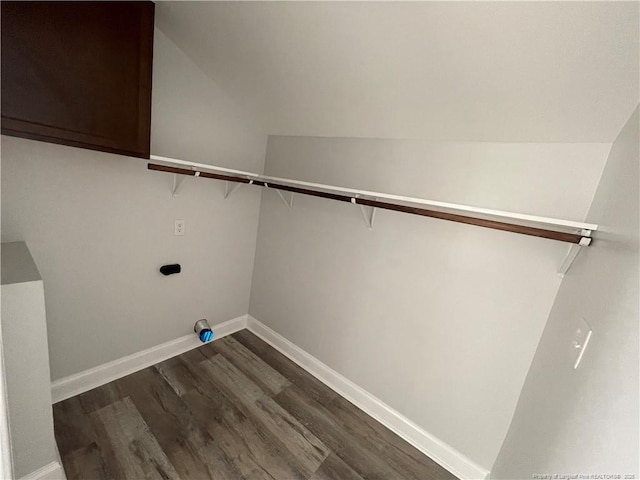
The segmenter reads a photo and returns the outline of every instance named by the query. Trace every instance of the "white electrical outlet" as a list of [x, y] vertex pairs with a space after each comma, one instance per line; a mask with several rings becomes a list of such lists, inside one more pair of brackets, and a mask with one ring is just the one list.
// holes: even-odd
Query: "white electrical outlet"
[[586, 322], [584, 318], [582, 318], [577, 329], [575, 330], [571, 344], [573, 365], [574, 369], [577, 369], [584, 355], [584, 353], [592, 335], [592, 331], [590, 327]]
[[181, 236], [185, 235], [185, 221], [183, 220], [175, 220], [174, 229], [174, 235], [177, 236]]

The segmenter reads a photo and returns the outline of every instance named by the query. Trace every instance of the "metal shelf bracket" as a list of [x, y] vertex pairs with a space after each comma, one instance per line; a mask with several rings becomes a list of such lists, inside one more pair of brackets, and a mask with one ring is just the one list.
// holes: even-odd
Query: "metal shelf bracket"
[[[182, 186], [185, 179], [185, 176], [176, 174], [174, 172], [173, 176], [172, 191], [171, 193], [174, 198], [178, 196]], [[200, 176], [200, 172], [196, 171], [194, 175], [196, 177]]]
[[275, 190], [280, 198], [285, 205], [290, 209], [293, 207], [293, 202], [295, 193], [293, 192], [290, 193], [290, 197], [287, 199], [283, 193], [279, 190]]
[[[376, 207], [366, 207], [362, 205], [359, 205], [363, 218], [369, 230], [373, 230], [374, 221], [376, 212]], [[367, 213], [367, 210], [369, 210], [369, 213]]]
[[[373, 230], [374, 221], [376, 212], [376, 207], [369, 207], [358, 203], [357, 200], [360, 196], [357, 194], [351, 198], [351, 203], [359, 206], [363, 218], [366, 225], [369, 230]], [[377, 198], [374, 199], [377, 201]]]
[[173, 174], [173, 178], [171, 195], [175, 198], [179, 193], [180, 187], [181, 187], [183, 183], [185, 178], [183, 175]]
[[240, 183], [235, 183], [231, 184], [233, 183], [226, 180], [225, 185], [224, 199], [228, 199], [230, 195], [238, 189], [242, 184]]
[[[450, 203], [434, 200], [344, 187], [271, 176], [155, 155], [151, 155], [150, 160], [159, 161], [165, 164], [148, 163], [149, 170], [189, 176], [197, 176], [231, 182], [225, 185], [225, 199], [237, 188], [231, 184], [252, 184], [258, 186], [280, 190], [281, 200], [291, 209], [294, 197], [289, 197], [286, 193], [293, 193], [352, 203], [361, 207], [361, 212], [367, 226], [372, 230], [375, 217], [375, 209], [382, 209], [444, 220], [569, 243], [577, 245], [569, 250], [558, 273], [562, 275], [566, 274], [581, 249], [591, 243], [591, 231], [598, 231], [598, 225], [580, 221], [538, 216], [515, 212], [496, 210], [461, 204]], [[172, 194], [177, 195], [180, 185], [178, 178], [174, 176]]]
[[[233, 182], [225, 181], [225, 186], [224, 199], [228, 199], [231, 195], [234, 192], [244, 184], [242, 183], [237, 183]], [[250, 185], [253, 184], [253, 180], [250, 180], [249, 183]]]
[[559, 278], [564, 278], [564, 277], [571, 267], [573, 263], [581, 251], [583, 247], [590, 245], [592, 241], [591, 234], [591, 230], [587, 230], [583, 229], [581, 232], [582, 238], [579, 244], [574, 244], [570, 245], [567, 253], [559, 269], [558, 274]]

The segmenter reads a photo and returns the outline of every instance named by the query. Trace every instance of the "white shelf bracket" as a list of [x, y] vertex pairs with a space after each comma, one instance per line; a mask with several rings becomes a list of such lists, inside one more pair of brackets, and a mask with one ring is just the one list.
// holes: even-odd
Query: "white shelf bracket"
[[582, 230], [580, 234], [584, 237], [581, 239], [579, 244], [572, 244], [569, 248], [564, 260], [559, 268], [558, 275], [561, 278], [565, 278], [564, 277], [571, 267], [573, 263], [581, 251], [583, 247], [590, 245], [592, 241], [591, 234], [591, 230]]
[[185, 177], [182, 175], [177, 174], [173, 174], [173, 179], [171, 195], [174, 197], [178, 196], [179, 192], [180, 189], [184, 181]]
[[351, 198], [351, 203], [360, 207], [360, 210], [366, 225], [369, 230], [373, 230], [374, 221], [376, 212], [376, 207], [370, 207], [357, 203], [357, 199], [360, 197], [357, 193], [355, 196]]
[[[233, 182], [225, 181], [225, 186], [224, 199], [228, 199], [231, 195], [234, 192], [244, 184], [240, 183], [237, 183]], [[253, 184], [253, 181], [250, 181], [249, 184]]]
[[[172, 190], [171, 193], [174, 198], [178, 196], [185, 179], [185, 177], [181, 174], [173, 174]], [[200, 176], [200, 172], [199, 171], [195, 171], [194, 175], [195, 177], [199, 177]]]
[[[366, 207], [362, 205], [359, 205], [362, 215], [366, 225], [369, 230], [373, 230], [374, 221], [376, 212], [376, 207]], [[367, 213], [367, 210], [369, 210], [369, 213]]]
[[291, 191], [290, 196], [288, 200], [285, 196], [280, 190], [276, 190], [277, 193], [280, 198], [285, 205], [290, 209], [293, 207], [293, 201], [295, 193]]

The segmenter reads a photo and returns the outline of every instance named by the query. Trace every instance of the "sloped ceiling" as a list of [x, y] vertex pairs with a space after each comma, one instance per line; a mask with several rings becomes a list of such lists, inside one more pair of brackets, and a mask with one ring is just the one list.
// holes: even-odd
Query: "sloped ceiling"
[[256, 114], [268, 134], [345, 137], [412, 138], [439, 140], [528, 142], [612, 142], [639, 100], [638, 37], [639, 2], [214, 2], [157, 2], [157, 25], [219, 85], [235, 99]]

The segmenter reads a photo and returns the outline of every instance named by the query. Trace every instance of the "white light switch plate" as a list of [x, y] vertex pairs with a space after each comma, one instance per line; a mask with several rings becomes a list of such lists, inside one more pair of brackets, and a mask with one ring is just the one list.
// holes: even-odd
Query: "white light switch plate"
[[591, 327], [587, 324], [584, 318], [581, 318], [579, 325], [574, 334], [571, 344], [573, 365], [574, 369], [577, 369], [583, 357], [588, 344], [592, 335]]
[[185, 235], [185, 221], [183, 220], [175, 220], [174, 231], [174, 235], [177, 236], [181, 236]]

